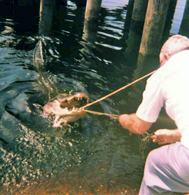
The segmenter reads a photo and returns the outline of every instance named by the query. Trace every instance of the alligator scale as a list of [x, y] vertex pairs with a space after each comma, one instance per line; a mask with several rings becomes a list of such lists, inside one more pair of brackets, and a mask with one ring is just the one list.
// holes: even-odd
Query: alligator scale
[[85, 114], [86, 114], [84, 110], [79, 110], [79, 108], [89, 102], [89, 96], [85, 93], [76, 93], [72, 95], [70, 95], [63, 93], [64, 94], [60, 94], [54, 98], [54, 100], [46, 104], [43, 108], [43, 112], [45, 116], [51, 116], [49, 115], [55, 116], [55, 121], [54, 119], [53, 127], [61, 127], [61, 123], [65, 123], [63, 124], [70, 123], [76, 121], [81, 118], [85, 116]]

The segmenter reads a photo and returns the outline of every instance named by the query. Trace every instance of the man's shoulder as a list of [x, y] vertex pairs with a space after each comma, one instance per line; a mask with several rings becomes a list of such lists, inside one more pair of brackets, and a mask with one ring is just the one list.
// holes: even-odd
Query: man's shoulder
[[159, 82], [171, 76], [179, 74], [184, 71], [189, 73], [188, 69], [189, 71], [189, 50], [185, 50], [176, 54], [169, 59], [166, 64], [165, 64], [161, 67], [149, 78], [150, 82]]

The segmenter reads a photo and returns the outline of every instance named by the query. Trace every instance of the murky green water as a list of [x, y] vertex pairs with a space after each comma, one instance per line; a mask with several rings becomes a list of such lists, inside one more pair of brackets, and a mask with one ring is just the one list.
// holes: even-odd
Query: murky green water
[[[74, 2], [68, 1], [67, 7], [61, 6], [60, 10], [55, 13], [55, 18], [51, 35], [42, 38], [38, 34], [38, 9], [31, 11], [31, 7], [20, 14], [17, 9], [12, 10], [7, 5], [1, 6], [0, 27], [0, 117], [0, 170], [1, 194], [79, 194], [136, 194], [142, 178], [145, 157], [149, 150], [155, 147], [146, 136], [142, 137], [131, 135], [119, 126], [118, 121], [105, 116], [92, 115], [88, 113], [84, 118], [68, 126], [57, 128], [52, 127], [53, 118], [43, 118], [41, 107], [58, 94], [67, 92], [84, 92], [88, 94], [91, 102], [108, 94], [137, 78], [155, 69], [158, 65], [158, 56], [145, 58], [139, 55], [139, 62], [136, 66], [136, 56], [124, 57], [123, 50], [125, 46], [124, 33], [124, 21], [126, 16], [128, 1], [106, 1], [102, 3], [103, 8], [98, 25], [93, 24], [93, 28], [86, 30], [84, 22], [84, 8], [76, 6]], [[145, 80], [109, 98], [90, 107], [90, 110], [106, 113], [118, 114], [134, 112], [140, 102]], [[157, 128], [175, 125], [162, 116], [159, 121], [152, 127], [151, 131]], [[41, 51], [39, 46], [40, 40], [43, 45], [43, 59], [36, 61], [36, 53]], [[169, 34], [174, 34], [178, 32], [178, 25], [173, 25]], [[174, 18], [181, 18], [177, 14]]]

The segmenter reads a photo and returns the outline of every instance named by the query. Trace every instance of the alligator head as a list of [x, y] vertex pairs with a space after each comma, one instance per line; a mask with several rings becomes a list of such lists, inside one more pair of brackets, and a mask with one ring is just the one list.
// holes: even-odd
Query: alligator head
[[89, 102], [89, 96], [85, 93], [76, 93], [72, 95], [70, 95], [63, 93], [64, 94], [60, 94], [54, 98], [54, 100], [48, 103], [43, 107], [43, 111], [45, 116], [54, 115], [55, 117], [55, 119], [53, 125], [55, 127], [61, 127], [61, 123], [68, 123], [76, 121], [81, 118], [85, 116], [85, 111], [82, 111], [78, 109]]

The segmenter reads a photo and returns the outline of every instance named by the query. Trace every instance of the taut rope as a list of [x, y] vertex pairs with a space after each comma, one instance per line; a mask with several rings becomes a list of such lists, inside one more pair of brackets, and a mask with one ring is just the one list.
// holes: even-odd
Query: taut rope
[[87, 112], [89, 112], [93, 114], [101, 115], [105, 115], [109, 116], [113, 118], [118, 118], [119, 115], [110, 114], [106, 113], [102, 113], [88, 110], [84, 110], [85, 108], [97, 103], [98, 102], [99, 102], [115, 94], [124, 89], [125, 89], [130, 86], [138, 82], [147, 77], [151, 75], [155, 72], [157, 71], [155, 70], [141, 77], [126, 85], [111, 93], [101, 98], [96, 100], [96, 101], [89, 103], [79, 109], [79, 110], [83, 110]]
[[119, 117], [119, 115], [106, 113], [99, 112], [88, 110], [83, 110], [86, 112], [97, 115], [103, 115], [108, 116], [113, 119], [118, 119]]

